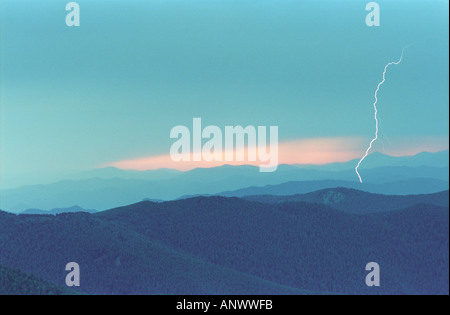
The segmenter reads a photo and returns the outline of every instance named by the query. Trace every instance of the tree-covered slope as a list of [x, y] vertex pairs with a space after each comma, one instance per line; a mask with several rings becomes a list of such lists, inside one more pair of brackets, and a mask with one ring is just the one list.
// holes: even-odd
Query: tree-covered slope
[[0, 265], [0, 295], [70, 295], [75, 294], [75, 292], [55, 285], [31, 275], [26, 274], [20, 271], [11, 269]]
[[[72, 261], [79, 263], [81, 270], [81, 292], [98, 294], [307, 294], [312, 292], [348, 294], [448, 294], [449, 264], [449, 208], [426, 204], [418, 204], [403, 210], [363, 215], [347, 213], [324, 205], [301, 202], [290, 202], [278, 204], [267, 204], [235, 198], [213, 197], [199, 197], [191, 199], [160, 203], [144, 202], [95, 214], [77, 213], [53, 216], [0, 214], [0, 264], [30, 273], [63, 287], [66, 274], [65, 265]], [[370, 288], [365, 285], [366, 272], [365, 267], [368, 262], [376, 262], [381, 266], [382, 287]]]
[[346, 212], [358, 214], [367, 214], [379, 212], [383, 212], [401, 209], [413, 206], [417, 204], [431, 204], [445, 207], [449, 207], [449, 192], [448, 190], [437, 193], [420, 195], [390, 195], [374, 194], [362, 191], [339, 187], [341, 188], [326, 189], [304, 194], [300, 194], [288, 196], [266, 195], [245, 196], [244, 199], [251, 201], [256, 201], [271, 204], [278, 204], [288, 202], [303, 202], [323, 204]]
[[[0, 212], [0, 264], [18, 269], [38, 276], [64, 287], [66, 274], [65, 267], [68, 262], [78, 262], [81, 270], [81, 286], [75, 290], [91, 294], [248, 294], [252, 293], [263, 294], [310, 294], [307, 291], [278, 284], [219, 265], [211, 264], [178, 249], [171, 248], [122, 226], [120, 223], [108, 222], [85, 213], [69, 214], [61, 214], [56, 216], [28, 215], [13, 215]], [[27, 293], [27, 287], [22, 288]]]
[[[391, 294], [398, 293], [448, 293], [448, 208], [431, 205], [420, 205], [404, 210], [364, 216], [345, 213], [323, 205], [303, 203], [286, 203], [278, 205], [269, 205], [232, 198], [213, 197], [209, 198], [200, 197], [191, 199], [158, 204], [145, 202], [96, 214], [111, 222], [118, 222], [152, 239], [158, 240], [172, 247], [181, 249], [205, 260], [288, 286], [317, 291], [366, 294], [381, 293]], [[366, 264], [373, 261], [378, 262], [383, 268], [384, 285], [377, 290], [367, 288], [364, 281]]]

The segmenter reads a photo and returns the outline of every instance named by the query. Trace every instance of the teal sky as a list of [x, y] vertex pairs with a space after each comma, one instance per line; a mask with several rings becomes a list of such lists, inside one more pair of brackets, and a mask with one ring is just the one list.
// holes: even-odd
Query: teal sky
[[374, 131], [372, 97], [386, 63], [397, 60], [404, 46], [414, 44], [406, 50], [403, 63], [389, 70], [388, 79], [379, 94], [381, 137], [390, 151], [398, 144], [419, 147], [426, 142], [434, 142], [439, 149], [448, 147], [449, 121], [448, 71], [449, 67], [448, 1], [424, 1], [400, 0], [378, 1], [381, 8], [381, 27], [367, 27], [365, 5], [370, 1], [232, 0], [78, 0], [81, 10], [81, 27], [71, 29], [65, 25], [65, 0], [1, 0], [0, 74], [1, 83], [0, 132], [0, 182], [3, 187], [35, 182], [51, 176], [63, 178], [68, 173], [99, 167], [112, 162], [148, 156], [168, 154], [172, 141], [168, 135], [175, 125], [191, 125], [193, 117], [201, 117], [207, 125], [279, 125], [280, 142], [314, 138], [359, 137], [370, 141]]

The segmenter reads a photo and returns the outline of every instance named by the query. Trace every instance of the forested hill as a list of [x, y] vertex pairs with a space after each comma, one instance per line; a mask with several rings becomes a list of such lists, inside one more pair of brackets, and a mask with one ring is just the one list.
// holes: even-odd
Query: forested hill
[[[448, 294], [449, 263], [448, 250], [449, 228], [449, 208], [422, 203], [402, 210], [364, 215], [350, 214], [325, 205], [300, 202], [276, 204], [267, 204], [235, 198], [215, 197], [199, 197], [190, 199], [161, 203], [143, 202], [95, 214], [78, 213], [53, 216], [0, 214], [0, 264], [20, 269], [60, 285], [64, 283], [64, 265], [70, 261], [78, 262], [82, 270], [82, 291], [87, 293], [110, 294], [305, 294], [312, 293], [365, 294]], [[380, 288], [370, 288], [365, 285], [365, 265], [370, 262], [377, 262], [381, 268], [383, 282]]]
[[374, 194], [357, 190], [345, 188], [339, 188], [327, 189], [316, 191], [311, 193], [288, 196], [262, 195], [247, 196], [243, 198], [250, 201], [256, 201], [271, 204], [278, 204], [288, 202], [304, 202], [324, 204], [346, 212], [358, 214], [365, 214], [388, 211], [410, 207], [419, 204], [431, 204], [445, 207], [449, 207], [449, 190], [437, 193], [421, 195], [390, 195]]
[[17, 270], [10, 269], [0, 265], [0, 295], [70, 295], [77, 294], [76, 292], [55, 285], [31, 275], [29, 275]]
[[[265, 295], [289, 294], [311, 294], [312, 292], [298, 288], [293, 288], [269, 281], [252, 275], [209, 263], [199, 258], [137, 233], [125, 227], [119, 222], [108, 222], [89, 214], [83, 213], [60, 214], [55, 216], [49, 215], [16, 215], [0, 212], [0, 264], [10, 266], [40, 277], [60, 286], [64, 286], [66, 274], [64, 270], [67, 263], [73, 261], [80, 265], [81, 273], [81, 285], [78, 291], [90, 294], [214, 294], [248, 294], [252, 293]], [[26, 285], [23, 293], [28, 293]]]
[[[99, 216], [111, 222], [119, 222], [149, 238], [156, 239], [175, 248], [179, 248], [216, 264], [220, 264], [233, 269], [247, 272], [284, 285], [318, 291], [370, 294], [377, 293], [401, 293], [448, 292], [448, 208], [431, 205], [418, 205], [404, 210], [363, 216], [345, 213], [323, 205], [303, 203], [287, 203], [279, 205], [270, 205], [246, 201], [241, 199], [216, 197], [199, 198], [163, 203], [141, 203], [100, 213]], [[378, 290], [369, 290], [360, 279], [365, 273], [363, 266], [370, 261], [375, 261], [384, 266], [384, 286]]]

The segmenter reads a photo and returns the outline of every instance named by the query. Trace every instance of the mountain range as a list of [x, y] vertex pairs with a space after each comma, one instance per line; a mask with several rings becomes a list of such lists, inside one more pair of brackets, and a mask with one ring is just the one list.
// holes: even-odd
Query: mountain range
[[[0, 190], [0, 207], [7, 211], [17, 213], [30, 209], [45, 209], [66, 208], [76, 204], [85, 209], [96, 209], [100, 211], [137, 202], [145, 199], [156, 200], [171, 200], [199, 195], [245, 196], [259, 194], [282, 194], [289, 195], [305, 193], [327, 188], [343, 187], [383, 194], [422, 194], [439, 192], [449, 188], [448, 151], [434, 153], [424, 153], [411, 157], [392, 157], [376, 153], [369, 156], [360, 171], [365, 183], [359, 183], [354, 170], [355, 161], [318, 166], [314, 165], [280, 165], [275, 173], [260, 173], [258, 167], [246, 166], [224, 166], [215, 168], [197, 169], [186, 172], [163, 170], [141, 172], [127, 171], [110, 168], [95, 170], [74, 175], [70, 179], [51, 184], [27, 186], [11, 189]], [[279, 192], [272, 192], [278, 184]]]
[[[249, 200], [232, 197], [201, 197], [157, 203], [146, 201], [93, 214], [83, 213], [64, 213], [55, 216], [0, 214], [0, 265], [17, 269], [63, 287], [66, 262], [79, 262], [82, 274], [80, 292], [90, 294], [362, 294], [448, 294], [449, 263], [448, 246], [449, 224], [448, 192], [418, 196], [385, 196], [339, 188], [316, 192], [305, 196], [276, 197], [258, 196], [262, 200]], [[382, 287], [370, 288], [365, 285], [366, 264], [373, 261], [379, 263], [382, 274]], [[366, 198], [374, 206], [367, 211], [358, 211], [358, 202]]]
[[344, 188], [363, 191], [375, 194], [398, 195], [428, 194], [436, 192], [440, 192], [448, 189], [448, 183], [443, 181], [422, 178], [394, 182], [390, 182], [382, 184], [371, 184], [355, 182], [339, 181], [326, 180], [314, 181], [288, 182], [276, 185], [258, 186], [249, 187], [233, 191], [229, 191], [218, 193], [217, 195], [228, 197], [242, 197], [256, 195], [275, 195], [282, 196], [308, 193], [328, 188]]
[[88, 209], [84, 209], [78, 206], [72, 206], [74, 207], [64, 208], [57, 208], [50, 210], [32, 209], [28, 209], [20, 213], [23, 214], [32, 214], [51, 215], [55, 215], [63, 213], [75, 213], [79, 212], [94, 213], [96, 212], [96, 210]]
[[437, 193], [425, 195], [389, 195], [373, 194], [357, 190], [338, 187], [333, 189], [326, 189], [305, 194], [301, 194], [289, 196], [263, 195], [246, 196], [242, 199], [270, 204], [276, 204], [302, 202], [321, 204], [326, 205], [345, 212], [357, 214], [366, 214], [390, 211], [393, 209], [404, 209], [419, 204], [431, 204], [449, 208], [449, 190]]

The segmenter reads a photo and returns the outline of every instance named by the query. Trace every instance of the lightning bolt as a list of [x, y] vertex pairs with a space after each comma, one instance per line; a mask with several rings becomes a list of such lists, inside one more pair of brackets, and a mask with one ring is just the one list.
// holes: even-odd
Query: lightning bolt
[[397, 62], [389, 62], [385, 67], [383, 73], [382, 81], [378, 84], [377, 88], [376, 88], [374, 96], [375, 100], [373, 104], [375, 115], [374, 113], [375, 123], [376, 121], [375, 127], [376, 125], [375, 132], [375, 136], [371, 141], [368, 148], [367, 149], [364, 156], [360, 160], [355, 168], [355, 170], [360, 182], [363, 183], [363, 181], [358, 170], [362, 162], [366, 159], [369, 154], [369, 153], [373, 146], [374, 142], [378, 140], [379, 127], [378, 114], [378, 110], [377, 106], [378, 100], [378, 93], [381, 87], [384, 83], [386, 80], [386, 74], [389, 67], [393, 65], [397, 65], [401, 63], [403, 59], [404, 51], [410, 46], [407, 46], [402, 49], [402, 52], [400, 58]]

